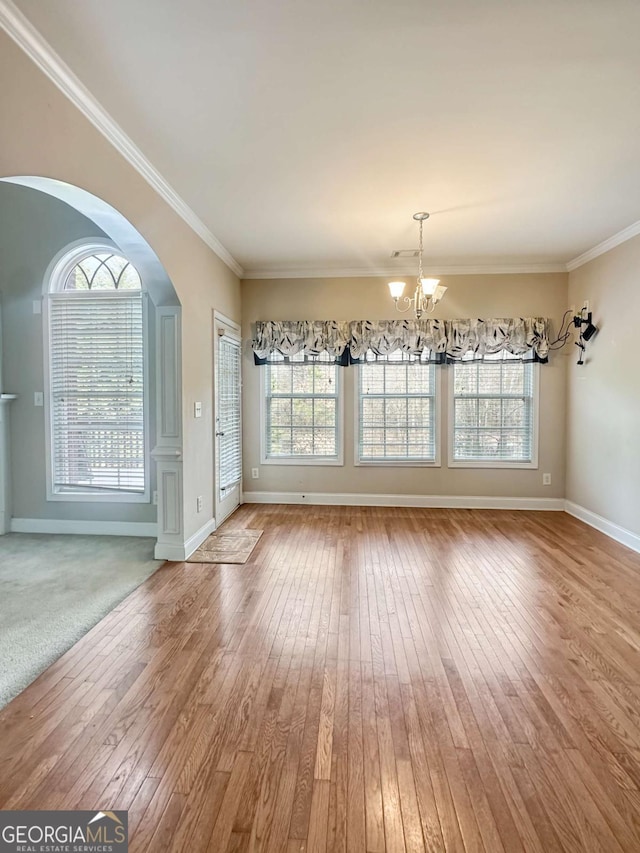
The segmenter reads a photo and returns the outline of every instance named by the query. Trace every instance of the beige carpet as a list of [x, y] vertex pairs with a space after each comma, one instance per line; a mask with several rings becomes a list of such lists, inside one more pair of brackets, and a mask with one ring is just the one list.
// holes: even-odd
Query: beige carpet
[[155, 540], [138, 538], [111, 536], [29, 534], [11, 533], [0, 537], [0, 708], [13, 698], [163, 564], [153, 556]]
[[232, 563], [241, 564], [246, 563], [262, 534], [262, 530], [243, 529], [211, 534], [200, 547], [188, 558], [187, 562], [210, 563]]

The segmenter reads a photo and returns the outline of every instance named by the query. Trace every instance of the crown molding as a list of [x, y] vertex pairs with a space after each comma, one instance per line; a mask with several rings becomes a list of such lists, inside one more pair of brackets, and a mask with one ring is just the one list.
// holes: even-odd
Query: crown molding
[[[319, 268], [249, 269], [245, 270], [243, 280], [266, 279], [321, 278], [416, 276], [416, 265], [410, 268], [403, 266], [372, 268], [367, 267], [357, 268]], [[425, 267], [424, 271], [425, 275], [468, 275], [525, 274], [566, 273], [567, 269], [564, 263], [532, 263], [528, 264], [449, 265]]]
[[573, 259], [567, 262], [566, 267], [567, 271], [572, 271], [640, 234], [640, 220], [639, 220]]
[[19, 9], [9, 0], [0, 0], [0, 24], [7, 33], [38, 67], [104, 136], [164, 200], [209, 247], [239, 276], [243, 275], [243, 268], [188, 205], [176, 192], [111, 116], [101, 105]]

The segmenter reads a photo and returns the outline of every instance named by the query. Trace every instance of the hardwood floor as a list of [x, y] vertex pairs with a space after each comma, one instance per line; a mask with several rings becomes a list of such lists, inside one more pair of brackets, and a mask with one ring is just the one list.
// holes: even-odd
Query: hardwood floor
[[265, 533], [246, 566], [167, 563], [0, 714], [0, 808], [129, 809], [131, 851], [368, 851], [603, 852], [640, 851], [640, 557], [562, 513], [245, 505], [227, 526], [262, 528]]

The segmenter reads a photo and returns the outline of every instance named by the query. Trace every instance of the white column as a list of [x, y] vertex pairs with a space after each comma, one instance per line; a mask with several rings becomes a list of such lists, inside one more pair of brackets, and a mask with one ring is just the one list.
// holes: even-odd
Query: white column
[[155, 556], [159, 559], [179, 560], [184, 558], [184, 513], [183, 488], [181, 380], [181, 340], [180, 307], [164, 306], [156, 310], [156, 381], [157, 385], [156, 424], [156, 445], [150, 453], [156, 464], [158, 500], [158, 529]]
[[6, 534], [10, 530], [11, 508], [11, 478], [9, 444], [9, 403], [16, 399], [16, 395], [0, 394], [0, 535]]

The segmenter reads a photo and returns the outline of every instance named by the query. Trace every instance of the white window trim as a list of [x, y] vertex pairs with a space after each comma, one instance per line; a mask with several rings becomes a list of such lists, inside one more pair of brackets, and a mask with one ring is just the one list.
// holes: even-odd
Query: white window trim
[[435, 460], [395, 460], [391, 459], [379, 460], [361, 460], [360, 455], [360, 374], [361, 366], [357, 364], [357, 374], [355, 378], [354, 389], [354, 467], [383, 467], [426, 468], [441, 468], [441, 402], [443, 394], [443, 372], [438, 365], [434, 366], [435, 373], [434, 394], [434, 438]]
[[539, 441], [539, 413], [540, 407], [539, 403], [540, 389], [540, 367], [539, 363], [532, 363], [532, 425], [533, 429], [532, 442], [532, 460], [527, 462], [516, 461], [472, 460], [455, 460], [453, 456], [454, 446], [454, 365], [446, 365], [448, 387], [448, 467], [454, 468], [515, 469], [538, 469]]
[[[260, 453], [262, 465], [291, 466], [311, 466], [320, 467], [331, 466], [340, 467], [344, 465], [344, 385], [341, 374], [341, 367], [336, 365], [336, 376], [337, 404], [336, 408], [337, 426], [336, 432], [337, 440], [337, 457], [297, 457], [293, 456], [275, 458], [266, 456], [266, 421], [267, 381], [268, 371], [261, 369], [260, 386]], [[263, 365], [265, 369], [270, 365]]]
[[[92, 240], [90, 244], [82, 240], [70, 244], [57, 255], [48, 267], [43, 286], [43, 347], [45, 392], [44, 400], [46, 480], [46, 500], [53, 502], [120, 503], [134, 504], [151, 503], [150, 482], [151, 478], [149, 390], [150, 372], [149, 363], [150, 351], [148, 316], [148, 296], [145, 289], [141, 289], [143, 332], [143, 383], [145, 480], [144, 493], [120, 492], [56, 492], [53, 485], [53, 424], [51, 414], [51, 392], [52, 384], [50, 354], [50, 308], [51, 298], [60, 297], [61, 291], [58, 285], [78, 262], [96, 252], [112, 251], [122, 253], [111, 241]], [[87, 298], [87, 292], [68, 292], [63, 298]], [[101, 299], [106, 295], [119, 298], [118, 294], [100, 290]], [[79, 252], [73, 252], [77, 246]]]
[[[94, 238], [89, 241], [82, 239], [74, 241], [58, 252], [48, 266], [43, 279], [43, 293], [45, 297], [51, 293], [59, 293], [64, 292], [63, 285], [71, 271], [78, 263], [94, 254], [109, 252], [123, 256], [122, 252], [112, 241], [105, 238]], [[100, 291], [104, 293], [110, 291]]]

